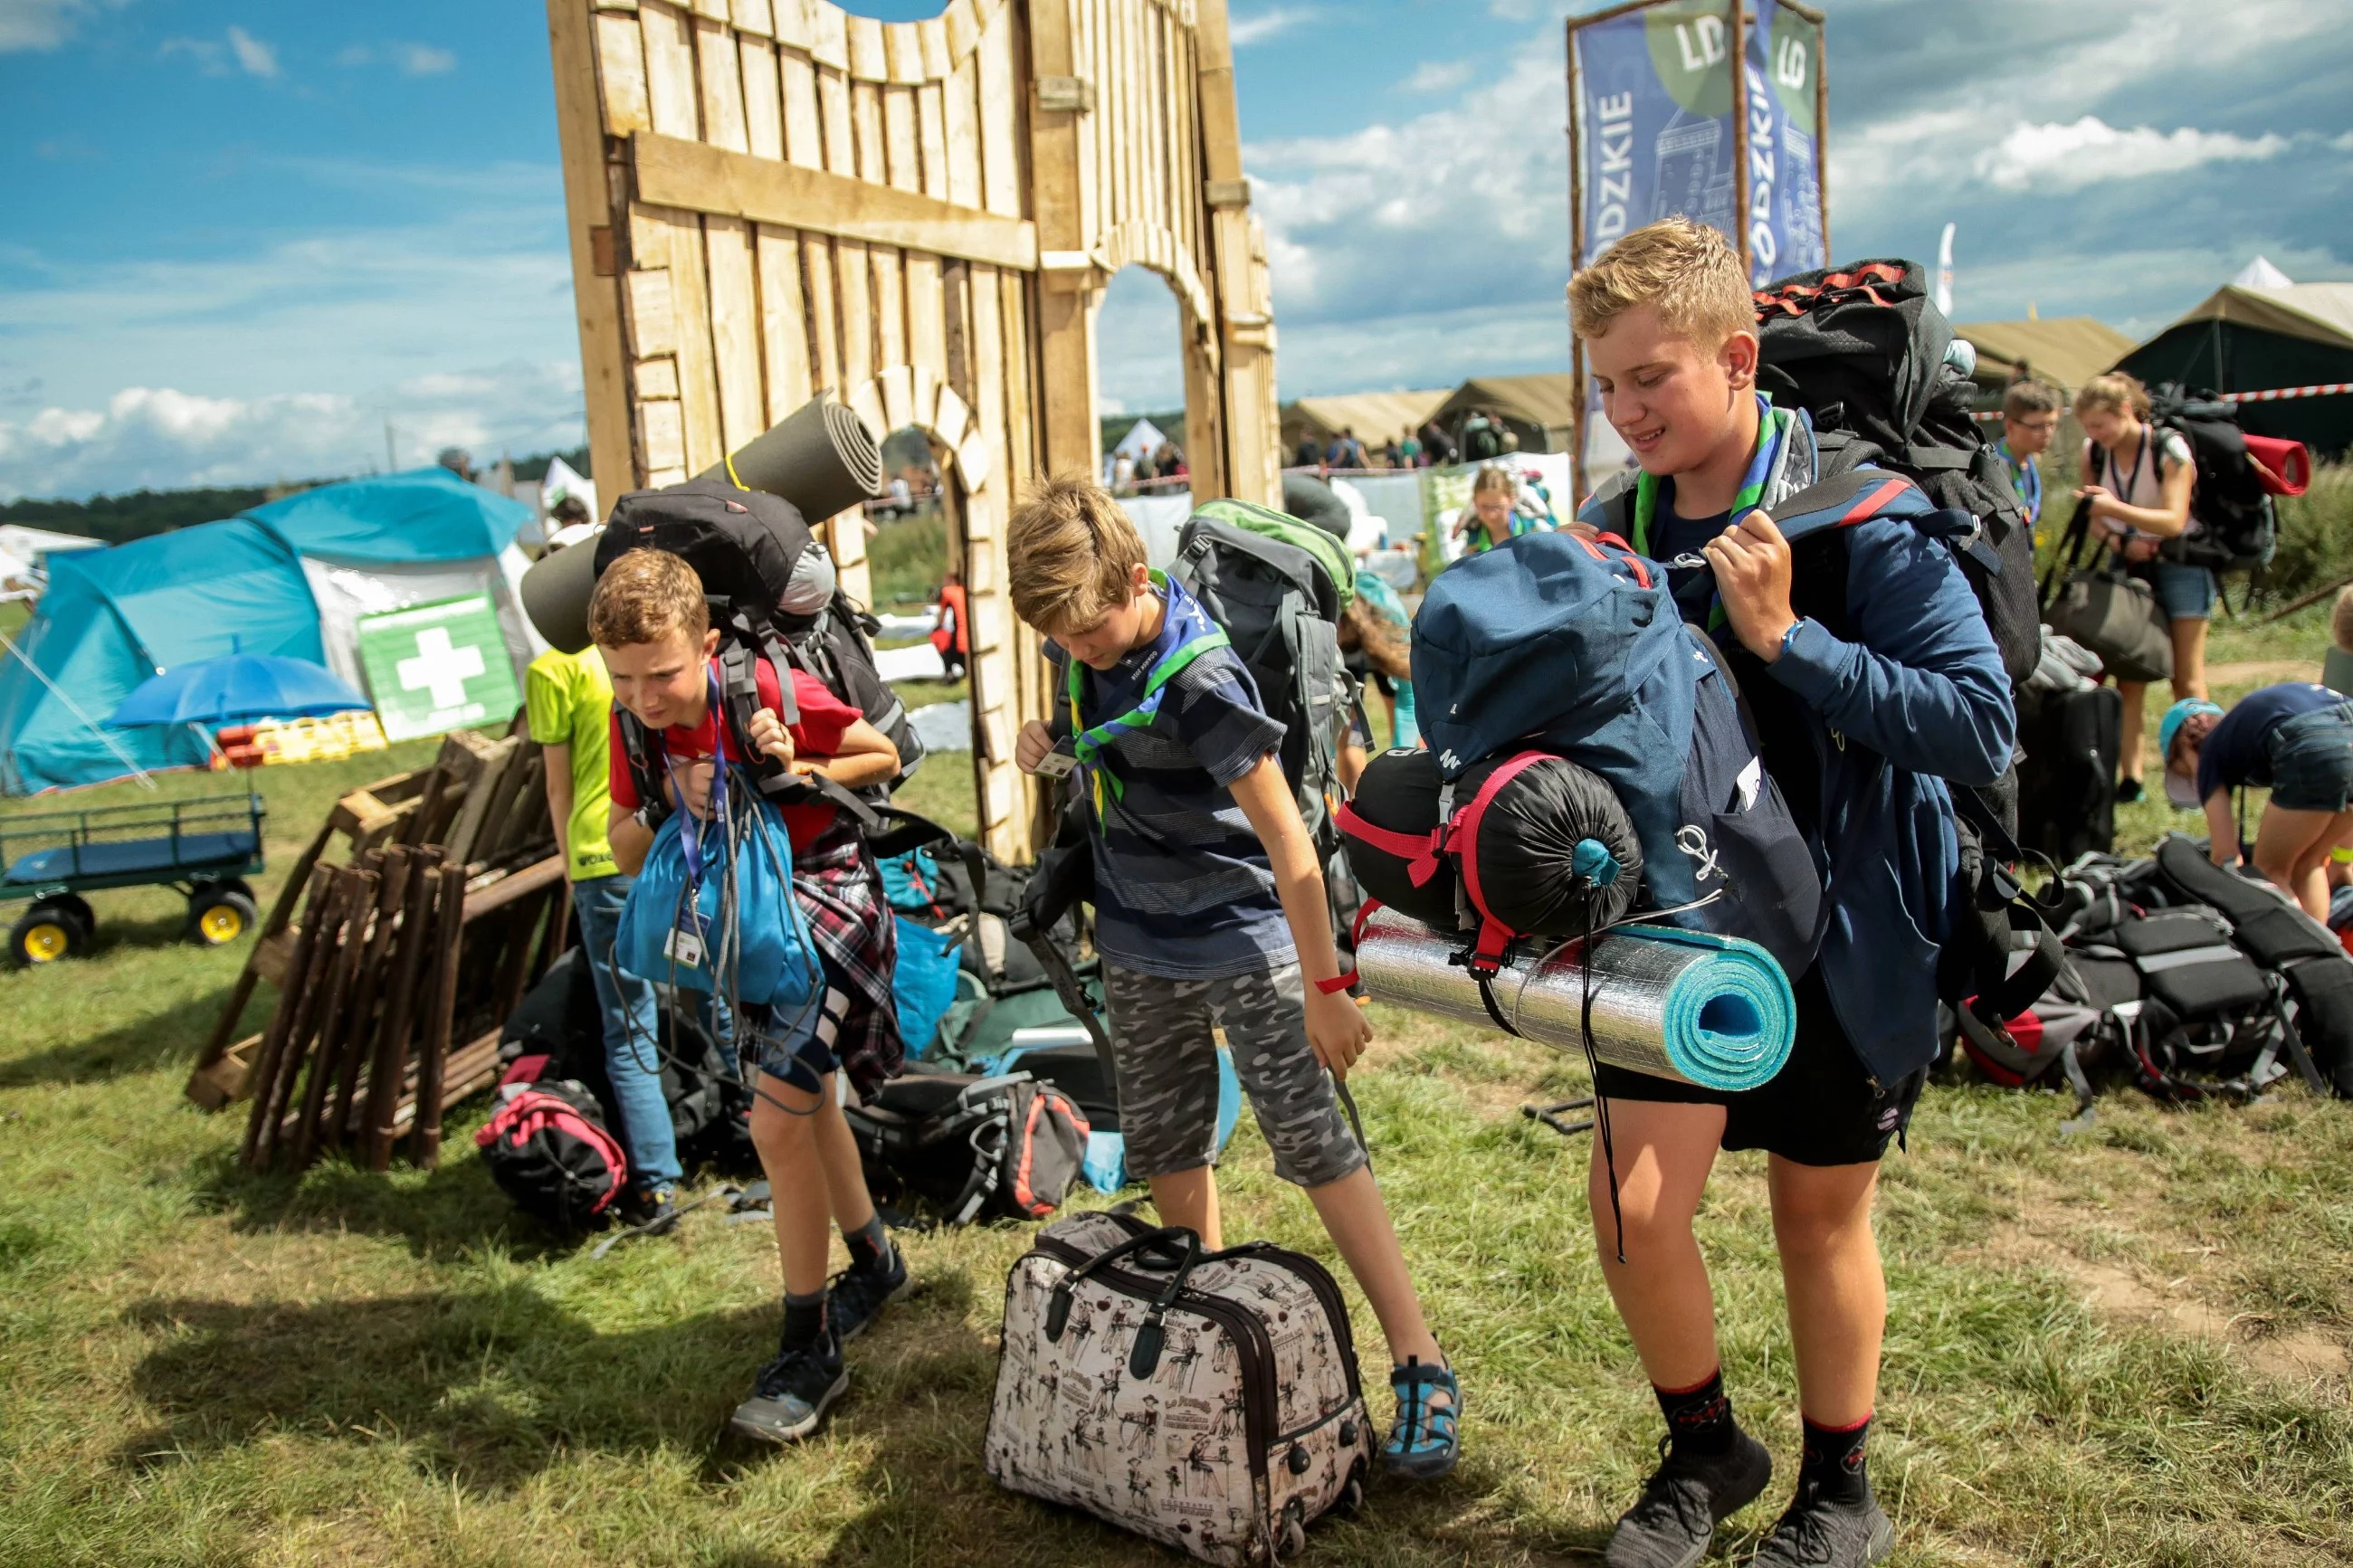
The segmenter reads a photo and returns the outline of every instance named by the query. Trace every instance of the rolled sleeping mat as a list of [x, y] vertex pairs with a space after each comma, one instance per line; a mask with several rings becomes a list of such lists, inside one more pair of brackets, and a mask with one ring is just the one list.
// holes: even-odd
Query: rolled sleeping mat
[[[1590, 980], [1592, 1047], [1597, 1059], [1628, 1070], [1725, 1092], [1757, 1088], [1778, 1074], [1794, 1044], [1795, 1001], [1788, 976], [1765, 948], [1742, 939], [1651, 925], [1610, 930], [1596, 940]], [[1474, 1025], [1493, 1026], [1474, 976], [1453, 960], [1462, 943], [1392, 910], [1381, 909], [1367, 919], [1356, 952], [1357, 971], [1373, 999]], [[1582, 1054], [1581, 1017], [1587, 984], [1574, 942], [1506, 964], [1489, 983], [1497, 1008], [1522, 1036], [1563, 1051]]]
[[767, 491], [791, 502], [812, 521], [830, 518], [882, 493], [881, 458], [877, 438], [855, 411], [823, 393], [698, 478], [729, 478], [743, 488]]
[[[1426, 841], [1438, 826], [1442, 786], [1438, 757], [1430, 750], [1400, 748], [1374, 757], [1360, 777], [1343, 821], [1351, 865], [1364, 891], [1385, 905], [1443, 930], [1454, 926], [1458, 914], [1457, 889], [1462, 871], [1475, 866], [1481, 899], [1496, 918], [1514, 931], [1560, 937], [1610, 924], [1630, 910], [1642, 881], [1643, 858], [1639, 839], [1615, 792], [1599, 775], [1565, 758], [1547, 755], [1505, 773], [1515, 757], [1493, 756], [1464, 771], [1452, 788], [1457, 840], [1444, 857], [1409, 851], [1409, 840]], [[1470, 809], [1499, 775], [1504, 776], [1474, 819]]]
[[[881, 455], [875, 437], [856, 412], [822, 394], [698, 479], [731, 479], [744, 489], [763, 490], [792, 503], [807, 520], [823, 521], [881, 492]], [[549, 645], [570, 654], [588, 647], [587, 612], [596, 580], [594, 546], [584, 544], [542, 556], [523, 575], [519, 592], [526, 615]]]

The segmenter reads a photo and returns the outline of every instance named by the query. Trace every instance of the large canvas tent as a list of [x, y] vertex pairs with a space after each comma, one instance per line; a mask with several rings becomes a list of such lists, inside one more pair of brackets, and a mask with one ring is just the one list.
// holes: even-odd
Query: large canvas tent
[[531, 509], [435, 468], [319, 488], [269, 503], [234, 519], [184, 529], [113, 548], [49, 557], [49, 588], [0, 668], [0, 791], [13, 795], [102, 781], [132, 770], [203, 763], [207, 741], [189, 730], [100, 731], [100, 724], [134, 687], [163, 669], [233, 652], [291, 656], [322, 663], [365, 690], [355, 626], [363, 616], [478, 595], [489, 595], [517, 672], [539, 648], [513, 588], [526, 563], [512, 540]]
[[1435, 416], [1440, 426], [1455, 435], [1474, 407], [1498, 416], [1516, 434], [1520, 449], [1527, 451], [1567, 451], [1573, 447], [1575, 399], [1573, 376], [1566, 372], [1482, 377], [1465, 381], [1438, 406]]
[[1386, 439], [1419, 429], [1447, 399], [1450, 392], [1442, 388], [1303, 397], [1281, 408], [1281, 439], [1287, 461], [1303, 441], [1313, 440], [1321, 453], [1345, 430], [1352, 429], [1369, 453], [1379, 449]]
[[[2353, 282], [2289, 284], [2279, 288], [2227, 284], [2147, 342], [2123, 356], [2120, 366], [2149, 383], [2170, 381], [2227, 392], [2244, 393], [2302, 385], [2353, 382]], [[2353, 447], [2353, 394], [2242, 403], [2242, 426], [2258, 434], [2302, 441], [2317, 452], [2342, 455]]]
[[1978, 355], [1974, 379], [1982, 386], [1998, 392], [2021, 372], [2070, 392], [2114, 365], [2133, 348], [2133, 339], [2093, 317], [2078, 316], [1954, 324], [1953, 333], [1970, 343]]

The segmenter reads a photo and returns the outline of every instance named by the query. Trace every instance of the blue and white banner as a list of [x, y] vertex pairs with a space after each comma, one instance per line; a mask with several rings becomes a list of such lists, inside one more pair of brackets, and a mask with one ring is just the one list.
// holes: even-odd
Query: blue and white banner
[[1779, 278], [1827, 266], [1817, 160], [1816, 90], [1822, 40], [1821, 26], [1767, 0], [1754, 16], [1745, 61], [1744, 93], [1746, 120], [1746, 244], [1752, 288], [1762, 288]]

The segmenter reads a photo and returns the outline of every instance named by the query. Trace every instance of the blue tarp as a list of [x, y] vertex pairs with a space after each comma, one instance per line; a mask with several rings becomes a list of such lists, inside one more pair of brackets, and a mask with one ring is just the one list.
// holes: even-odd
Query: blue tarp
[[202, 763], [209, 753], [203, 737], [187, 728], [100, 732], [96, 729], [132, 690], [162, 670], [236, 652], [285, 656], [325, 664], [319, 612], [301, 563], [302, 556], [360, 565], [491, 560], [508, 548], [531, 509], [436, 468], [325, 486], [264, 505], [237, 519], [188, 528], [118, 547], [50, 556], [48, 589], [16, 645], [24, 658], [0, 654], [0, 792], [16, 795], [121, 777], [132, 771], [125, 756], [143, 769]]
[[531, 507], [460, 479], [448, 470], [436, 467], [321, 487], [269, 503], [242, 514], [263, 525], [300, 555], [361, 563], [409, 563], [476, 560], [497, 556], [512, 543], [519, 527], [534, 517]]
[[124, 753], [146, 768], [203, 763], [208, 753], [204, 738], [185, 728], [99, 733], [91, 728], [159, 669], [240, 651], [323, 661], [317, 612], [296, 556], [283, 542], [255, 523], [240, 519], [187, 528], [113, 548], [50, 557], [48, 589], [16, 645], [24, 658], [6, 657], [0, 673], [0, 786], [11, 795], [94, 782], [127, 773]]

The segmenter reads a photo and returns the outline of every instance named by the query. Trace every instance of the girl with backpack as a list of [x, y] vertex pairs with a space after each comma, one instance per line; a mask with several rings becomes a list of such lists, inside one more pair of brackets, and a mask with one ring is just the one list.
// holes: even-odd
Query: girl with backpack
[[[2119, 569], [2149, 583], [2168, 620], [2173, 653], [2172, 694], [2177, 700], [2205, 698], [2204, 656], [2209, 620], [2219, 587], [2210, 568], [2165, 558], [2166, 544], [2187, 532], [2196, 468], [2185, 437], [2150, 419], [2151, 403], [2144, 384], [2127, 374], [2115, 371], [2086, 382], [2075, 395], [2073, 409], [2087, 436], [2079, 469], [2085, 481], [2075, 495], [2089, 503], [2091, 525], [2105, 541]], [[2118, 681], [2124, 707], [2119, 749], [2121, 762], [2116, 800], [2126, 803], [2142, 799], [2142, 741], [2147, 683]]]
[[1520, 484], [1515, 475], [1504, 465], [1482, 467], [1473, 480], [1471, 500], [1454, 524], [1457, 535], [1463, 538], [1463, 554], [1480, 553], [1544, 527], [1541, 521], [1519, 506]]

